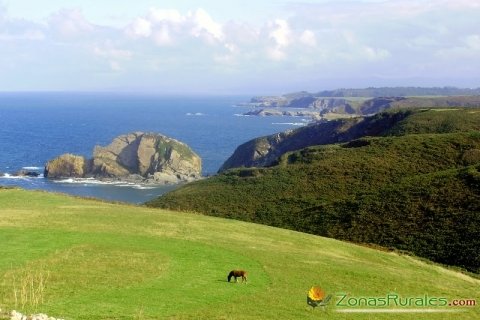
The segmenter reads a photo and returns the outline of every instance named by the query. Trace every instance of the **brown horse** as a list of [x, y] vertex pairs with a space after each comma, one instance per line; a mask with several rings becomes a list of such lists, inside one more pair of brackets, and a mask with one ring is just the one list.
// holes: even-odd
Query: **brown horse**
[[243, 270], [233, 270], [228, 274], [228, 278], [227, 279], [229, 283], [232, 277], [236, 278], [235, 279], [235, 282], [238, 282], [237, 279], [239, 277], [243, 278], [242, 279], [242, 284], [245, 280], [245, 283], [247, 283], [247, 272]]

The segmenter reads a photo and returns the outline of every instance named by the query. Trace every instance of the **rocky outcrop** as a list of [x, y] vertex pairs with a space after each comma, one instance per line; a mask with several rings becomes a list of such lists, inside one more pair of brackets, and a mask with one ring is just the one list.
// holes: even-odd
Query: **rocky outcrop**
[[[13, 175], [17, 176], [22, 177], [36, 177], [40, 176], [40, 173], [30, 170], [22, 169], [18, 171]], [[2, 176], [1, 172], [0, 175], [1, 176]]]
[[160, 134], [137, 132], [116, 137], [107, 147], [95, 146], [92, 159], [85, 159], [84, 157], [67, 154], [61, 156], [48, 162], [45, 167], [45, 177], [54, 178], [77, 177], [77, 178], [92, 177], [104, 179], [144, 180], [148, 182], [165, 183], [175, 183], [194, 180], [201, 177], [201, 158], [184, 143]]
[[44, 173], [45, 177], [53, 178], [72, 177], [83, 177], [88, 174], [90, 167], [90, 161], [81, 156], [70, 154], [64, 154], [50, 161], [46, 164]]
[[384, 113], [369, 117], [359, 117], [347, 119], [341, 119], [324, 122], [319, 122], [303, 127], [251, 140], [239, 146], [230, 157], [222, 166], [219, 171], [220, 172], [233, 168], [242, 167], [262, 167], [269, 166], [275, 163], [280, 156], [288, 152], [297, 150], [311, 146], [345, 142], [365, 136], [377, 136], [383, 134], [395, 124], [405, 118], [409, 113]]

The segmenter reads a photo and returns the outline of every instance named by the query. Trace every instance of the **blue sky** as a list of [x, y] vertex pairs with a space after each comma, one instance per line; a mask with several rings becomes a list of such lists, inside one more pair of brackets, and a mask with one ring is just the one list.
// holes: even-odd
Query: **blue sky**
[[394, 86], [443, 86], [480, 87], [480, 0], [458, 0], [312, 1], [236, 0], [230, 1], [132, 0], [0, 0], [0, 91], [92, 91], [144, 91], [168, 94], [188, 93], [225, 94], [273, 94], [304, 90], [314, 91], [342, 87]]

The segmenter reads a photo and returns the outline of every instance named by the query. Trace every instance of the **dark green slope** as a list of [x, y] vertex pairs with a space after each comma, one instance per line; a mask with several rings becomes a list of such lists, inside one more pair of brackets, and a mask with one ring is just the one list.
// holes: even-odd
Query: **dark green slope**
[[415, 113], [416, 117], [398, 122], [390, 130], [390, 134], [419, 133], [401, 136], [367, 137], [337, 145], [316, 146], [285, 154], [277, 161], [276, 165], [268, 168], [233, 169], [211, 178], [189, 184], [148, 203], [149, 206], [185, 210], [255, 222], [358, 242], [371, 243], [413, 252], [418, 255], [440, 262], [460, 266], [475, 272], [480, 272], [480, 260], [478, 252], [480, 233], [480, 133], [475, 128], [480, 122], [468, 120], [472, 111], [460, 110], [455, 118], [446, 111]]
[[296, 215], [302, 219], [298, 228], [306, 232], [315, 233], [340, 239], [363, 243], [373, 243], [386, 247], [409, 251], [437, 262], [459, 266], [474, 272], [480, 272], [480, 165], [460, 169], [446, 170], [431, 174], [409, 177], [395, 184], [390, 184], [373, 191], [358, 192], [355, 197], [348, 199], [334, 200], [329, 203], [306, 209]]

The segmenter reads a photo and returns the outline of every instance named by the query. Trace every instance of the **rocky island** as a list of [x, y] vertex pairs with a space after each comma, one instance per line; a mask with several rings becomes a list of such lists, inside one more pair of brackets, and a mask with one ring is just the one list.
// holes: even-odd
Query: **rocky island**
[[160, 134], [152, 133], [135, 132], [116, 137], [107, 147], [96, 146], [93, 151], [93, 158], [89, 159], [82, 156], [70, 154], [64, 154], [50, 161], [45, 165], [44, 176], [51, 179], [70, 178], [87, 178], [91, 177], [102, 180], [120, 180], [160, 184], [173, 184], [192, 181], [201, 178], [201, 159], [187, 144]]

